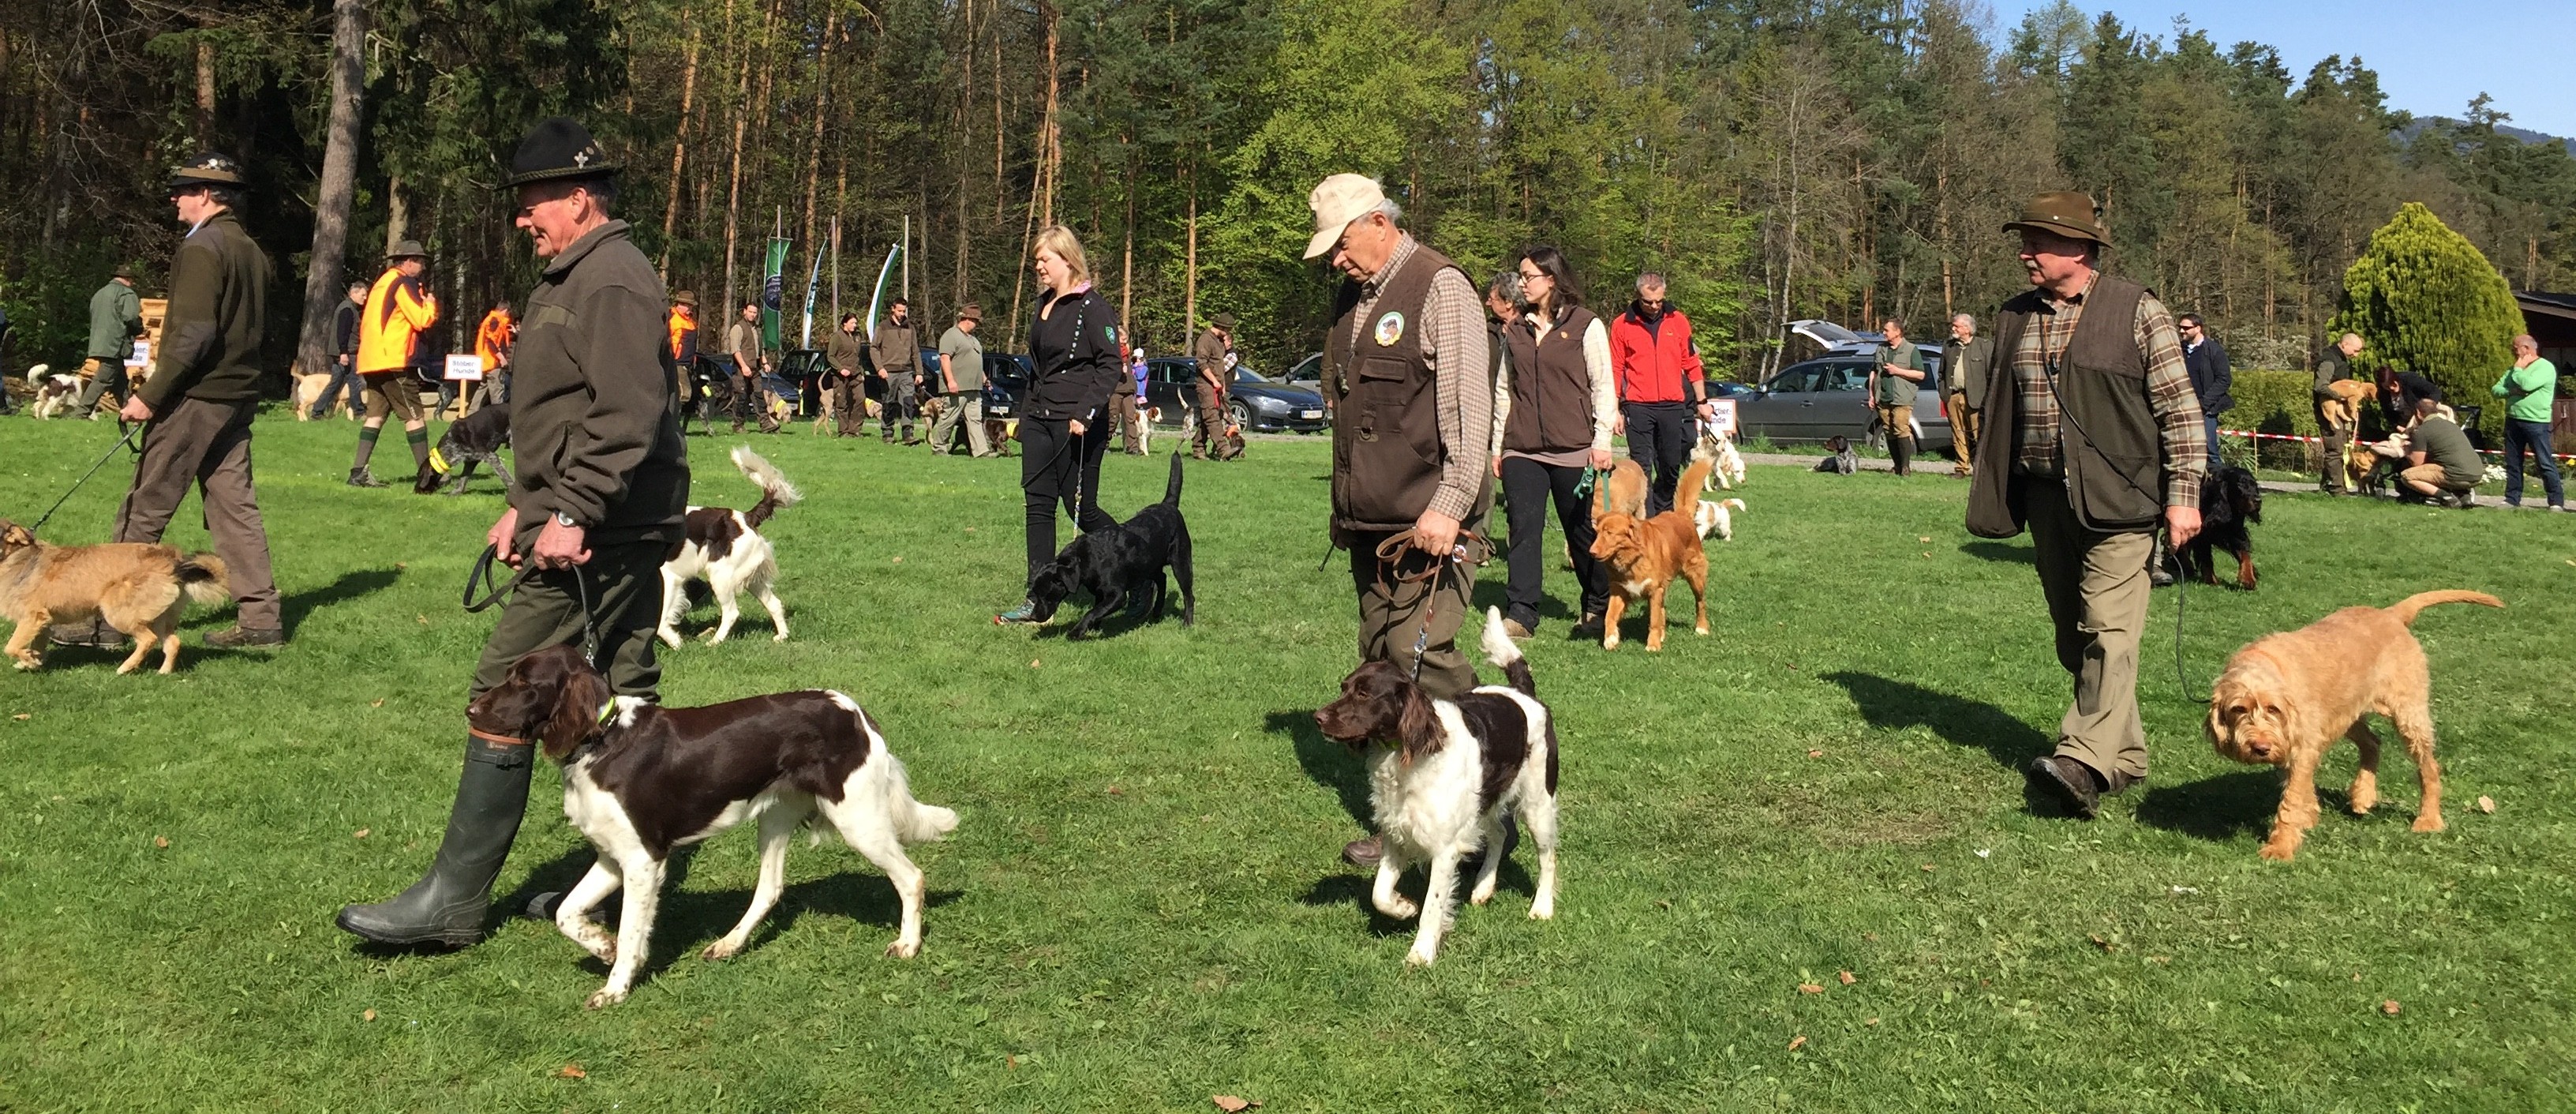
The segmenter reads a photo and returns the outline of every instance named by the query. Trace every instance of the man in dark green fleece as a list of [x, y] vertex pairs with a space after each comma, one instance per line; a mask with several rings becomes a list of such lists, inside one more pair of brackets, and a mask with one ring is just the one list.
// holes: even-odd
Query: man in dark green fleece
[[[518, 584], [481, 654], [468, 700], [498, 685], [519, 657], [548, 646], [584, 643], [617, 695], [654, 700], [659, 676], [653, 637], [663, 600], [660, 565], [681, 541], [690, 478], [676, 406], [677, 370], [665, 333], [666, 291], [624, 222], [610, 218], [616, 168], [581, 124], [558, 117], [538, 125], [519, 146], [506, 186], [517, 191], [516, 225], [528, 231], [545, 268], [528, 300], [515, 355], [510, 399], [516, 478], [510, 509], [486, 535], [508, 564], [534, 567]], [[426, 878], [388, 902], [343, 908], [339, 927], [377, 943], [470, 945], [483, 935], [489, 893], [523, 816], [532, 768], [531, 740], [496, 735], [470, 725], [464, 770], [444, 841]]]
[[191, 226], [172, 262], [169, 301], [154, 372], [125, 402], [119, 417], [147, 424], [134, 481], [117, 514], [116, 541], [158, 543], [192, 482], [200, 488], [206, 525], [238, 603], [237, 626], [206, 636], [208, 645], [226, 648], [274, 646], [285, 641], [268, 544], [253, 482], [250, 426], [257, 404], [258, 356], [263, 337], [271, 263], [233, 215], [245, 184], [238, 161], [210, 152], [193, 158], [174, 173], [168, 190], [179, 219]]

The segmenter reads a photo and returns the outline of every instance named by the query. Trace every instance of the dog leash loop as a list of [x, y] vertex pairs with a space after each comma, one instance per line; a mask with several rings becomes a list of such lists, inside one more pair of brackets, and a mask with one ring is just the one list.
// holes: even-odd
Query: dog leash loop
[[[482, 612], [512, 593], [539, 570], [532, 560], [524, 564], [506, 581], [496, 583], [495, 565], [499, 558], [498, 543], [487, 545], [470, 570], [461, 601], [464, 610], [470, 613]], [[577, 566], [567, 570], [571, 575], [582, 612], [582, 647], [585, 659], [596, 660], [598, 651], [597, 624], [584, 570]], [[485, 592], [478, 601], [476, 595], [478, 590]]]

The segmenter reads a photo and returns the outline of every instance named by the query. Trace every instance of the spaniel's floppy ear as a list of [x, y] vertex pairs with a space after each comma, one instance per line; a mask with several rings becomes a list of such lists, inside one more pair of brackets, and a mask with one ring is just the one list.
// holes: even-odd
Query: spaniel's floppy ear
[[557, 702], [541, 733], [544, 755], [560, 762], [599, 731], [604, 718], [602, 711], [614, 696], [607, 680], [583, 662], [567, 671], [558, 690]]
[[1404, 762], [1408, 765], [1417, 758], [1438, 753], [1445, 746], [1446, 734], [1430, 701], [1417, 686], [1408, 686], [1404, 697], [1405, 703], [1398, 722], [1398, 735], [1401, 742]]

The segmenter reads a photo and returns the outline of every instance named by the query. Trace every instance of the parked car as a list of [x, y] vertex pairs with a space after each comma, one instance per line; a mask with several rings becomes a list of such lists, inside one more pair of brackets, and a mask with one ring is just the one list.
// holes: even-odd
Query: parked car
[[1280, 381], [1290, 385], [1307, 389], [1322, 395], [1322, 353], [1309, 353], [1281, 377]]
[[[1314, 390], [1269, 379], [1239, 364], [1234, 370], [1228, 405], [1231, 421], [1246, 431], [1315, 433], [1328, 428], [1322, 396]], [[1195, 426], [1195, 384], [1198, 378], [1198, 362], [1195, 358], [1148, 357], [1147, 404], [1158, 425], [1193, 431]]]
[[984, 357], [985, 381], [985, 415], [988, 420], [1013, 420], [1017, 418], [1021, 403], [1034, 377], [1034, 360], [1028, 355], [987, 352]]
[[[1819, 442], [1838, 435], [1875, 446], [1886, 442], [1865, 388], [1882, 342], [1825, 321], [1793, 321], [1791, 330], [1825, 348], [1825, 354], [1786, 366], [1760, 386], [1735, 395], [1739, 436], [1761, 436], [1775, 442]], [[1913, 435], [1919, 450], [1927, 453], [1947, 448], [1951, 442], [1950, 424], [1942, 408], [1941, 347], [1918, 344], [1927, 365], [1927, 379], [1919, 385], [1913, 409]]]

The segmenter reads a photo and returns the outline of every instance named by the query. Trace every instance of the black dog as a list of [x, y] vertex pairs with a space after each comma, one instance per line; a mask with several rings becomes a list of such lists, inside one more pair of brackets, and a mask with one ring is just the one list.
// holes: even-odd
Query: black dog
[[1851, 476], [1857, 469], [1857, 457], [1847, 437], [1836, 435], [1826, 441], [1825, 446], [1831, 455], [1817, 465], [1813, 471]]
[[1150, 619], [1159, 616], [1168, 594], [1163, 570], [1169, 566], [1184, 598], [1182, 624], [1192, 626], [1195, 608], [1190, 537], [1178, 505], [1182, 487], [1182, 460], [1177, 452], [1172, 455], [1170, 476], [1163, 502], [1145, 508], [1119, 526], [1082, 535], [1062, 549], [1052, 562], [1032, 579], [1029, 592], [1037, 622], [1045, 622], [1077, 587], [1089, 591], [1094, 605], [1066, 632], [1069, 639], [1092, 633], [1123, 604], [1137, 604], [1131, 609]]
[[2216, 584], [2213, 550], [2234, 554], [2238, 564], [2238, 585], [2250, 591], [2258, 586], [2248, 525], [2260, 523], [2262, 488], [2253, 473], [2234, 465], [2223, 465], [2205, 480], [2200, 493], [2202, 529], [2183, 549], [2184, 575], [2198, 575], [2203, 583]]
[[[506, 405], [489, 405], [449, 425], [440, 439], [434, 460], [444, 460], [454, 481], [448, 495], [462, 495], [477, 463], [486, 464], [503, 479], [505, 490], [511, 485], [510, 471], [497, 455], [510, 441], [509, 412]], [[416, 494], [428, 494], [436, 490], [445, 478], [430, 462], [424, 462], [416, 475], [414, 489]]]

